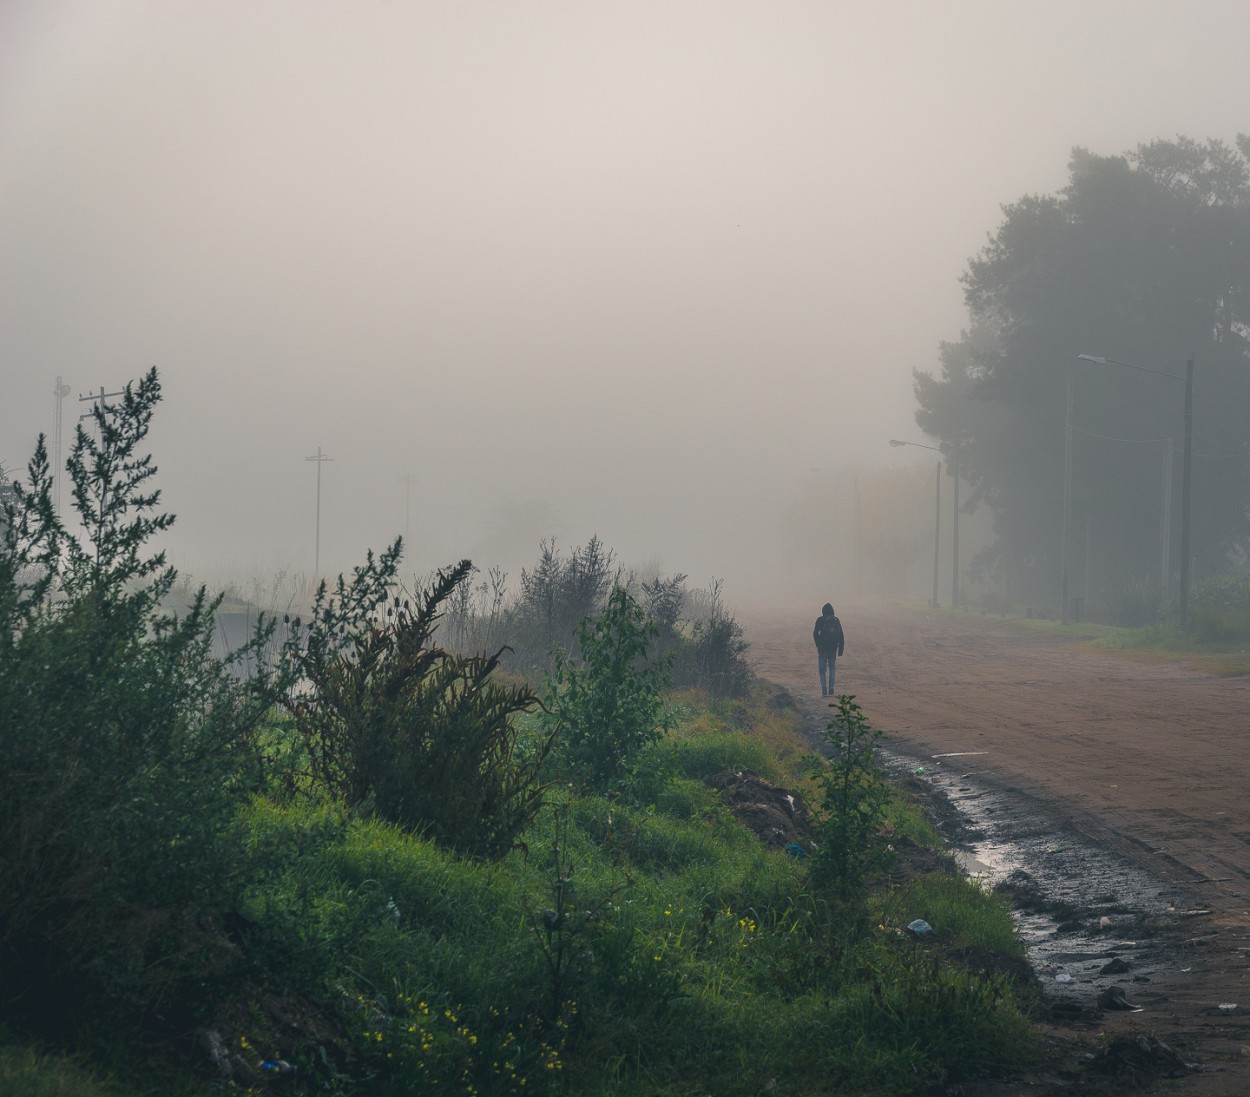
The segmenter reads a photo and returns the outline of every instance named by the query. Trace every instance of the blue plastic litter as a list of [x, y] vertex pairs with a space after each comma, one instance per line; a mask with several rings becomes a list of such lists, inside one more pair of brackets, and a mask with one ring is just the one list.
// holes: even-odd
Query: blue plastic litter
[[907, 925], [907, 930], [917, 936], [922, 936], [933, 933], [933, 928], [928, 922], [922, 919], [916, 919]]

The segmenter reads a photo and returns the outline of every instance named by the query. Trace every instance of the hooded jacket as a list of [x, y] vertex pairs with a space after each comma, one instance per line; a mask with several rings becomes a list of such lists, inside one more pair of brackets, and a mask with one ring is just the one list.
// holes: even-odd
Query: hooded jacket
[[813, 640], [821, 654], [842, 656], [844, 651], [844, 634], [840, 621], [834, 613], [833, 605], [826, 603], [822, 608], [822, 616], [816, 620], [813, 632]]

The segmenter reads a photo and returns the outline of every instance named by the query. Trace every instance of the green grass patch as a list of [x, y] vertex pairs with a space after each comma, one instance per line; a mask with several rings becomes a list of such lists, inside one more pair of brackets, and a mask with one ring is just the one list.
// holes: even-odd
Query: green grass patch
[[[735, 819], [701, 778], [728, 769], [751, 769], [782, 781], [786, 771], [750, 732], [753, 708], [692, 716], [655, 748], [647, 797], [552, 791], [516, 850], [494, 863], [457, 854], [421, 835], [326, 800], [257, 798], [241, 813], [233, 839], [242, 890], [236, 961], [194, 1004], [194, 1024], [210, 1029], [251, 1068], [274, 1052], [299, 1068], [283, 1089], [301, 1096], [329, 1092], [389, 1097], [418, 1093], [501, 1095], [514, 1093], [812, 1095], [834, 1092], [916, 1094], [1026, 1062], [1032, 1045], [1021, 999], [1007, 977], [965, 963], [997, 952], [1016, 961], [1020, 950], [1007, 908], [971, 880], [936, 873], [893, 887], [884, 881], [853, 903], [814, 887], [808, 860], [767, 848]], [[147, 1097], [70, 1059], [41, 1058], [19, 1045], [1, 1062], [18, 1096]], [[942, 846], [917, 805], [899, 790], [891, 790], [883, 820], [889, 840]], [[203, 1056], [159, 1064], [162, 1093], [208, 1093], [213, 1074]], [[914, 941], [902, 928], [921, 917], [936, 929], [930, 940]], [[142, 1074], [138, 1060], [123, 1063], [122, 1078]], [[86, 1062], [112, 1061], [102, 1046]]]
[[20, 1044], [0, 1046], [0, 1093], [8, 1097], [141, 1097], [134, 1089], [125, 1087], [114, 1079], [102, 1079], [92, 1070], [67, 1057], [41, 1054], [31, 1046]]
[[916, 801], [899, 788], [891, 788], [891, 795], [885, 810], [886, 823], [889, 833], [896, 839], [906, 840], [928, 849], [941, 850], [946, 846], [941, 836], [925, 815]]
[[[1062, 625], [1059, 620], [1015, 614], [987, 617], [986, 621], [1004, 621], [1025, 631], [1063, 637], [1090, 650], [1131, 654], [1135, 659], [1186, 663], [1208, 673], [1229, 677], [1250, 675], [1250, 611], [1213, 609], [1197, 606], [1191, 610], [1191, 628], [1186, 634], [1173, 622], [1133, 627], [1114, 626], [1087, 621], [1071, 621]], [[967, 617], [962, 611], [936, 611]]]
[[936, 873], [921, 876], [882, 895], [878, 903], [883, 926], [901, 928], [916, 919], [922, 919], [932, 927], [938, 939], [956, 948], [968, 948], [997, 952], [1009, 957], [1023, 957], [1024, 951], [1008, 904], [977, 881], [964, 876]]
[[735, 768], [764, 767], [756, 770], [763, 776], [773, 774], [794, 777], [804, 773], [804, 760], [812, 749], [804, 718], [787, 694], [771, 683], [761, 682], [755, 685], [747, 697], [733, 699], [715, 698], [693, 691], [681, 691], [674, 695], [672, 711], [675, 718], [669, 737], [675, 743], [696, 742], [705, 738], [723, 741], [723, 737], [745, 739], [748, 765]]

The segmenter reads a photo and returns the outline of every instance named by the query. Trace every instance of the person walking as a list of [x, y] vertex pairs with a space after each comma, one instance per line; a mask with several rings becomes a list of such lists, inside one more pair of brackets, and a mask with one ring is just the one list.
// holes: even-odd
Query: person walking
[[825, 603], [822, 609], [822, 615], [816, 620], [812, 636], [818, 651], [818, 669], [823, 697], [834, 695], [836, 659], [844, 653], [844, 632], [840, 621], [835, 614], [831, 603]]

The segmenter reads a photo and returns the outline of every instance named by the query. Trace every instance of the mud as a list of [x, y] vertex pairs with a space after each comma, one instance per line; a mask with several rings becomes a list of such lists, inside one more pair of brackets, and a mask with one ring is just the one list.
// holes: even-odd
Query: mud
[[1045, 997], [1057, 1001], [1091, 1007], [1100, 993], [1120, 983], [1148, 984], [1174, 961], [1169, 951], [1168, 925], [1179, 928], [1186, 911], [1192, 911], [1192, 897], [1172, 888], [1120, 858], [1090, 844], [1078, 831], [1067, 832], [1036, 804], [1030, 810], [1010, 796], [963, 773], [948, 772], [941, 758], [910, 758], [881, 749], [878, 756], [883, 769], [919, 797], [965, 871], [1009, 899]]
[[[967, 870], [1010, 898], [1041, 989], [1038, 1023], [1048, 1053], [1028, 1076], [965, 1087], [965, 1095], [1137, 1092], [1159, 1084], [1184, 1097], [1250, 1094], [1250, 869], [1242, 820], [1250, 766], [1250, 683], [1215, 680], [1181, 666], [1160, 666], [1085, 651], [1002, 623], [942, 615], [838, 607], [848, 634], [848, 656], [839, 665], [839, 692], [853, 693], [884, 736], [881, 764], [919, 795]], [[829, 716], [828, 703], [811, 690], [815, 669], [804, 619], [796, 612], [783, 626], [775, 615], [747, 623], [759, 672], [792, 692], [817, 735]]]

